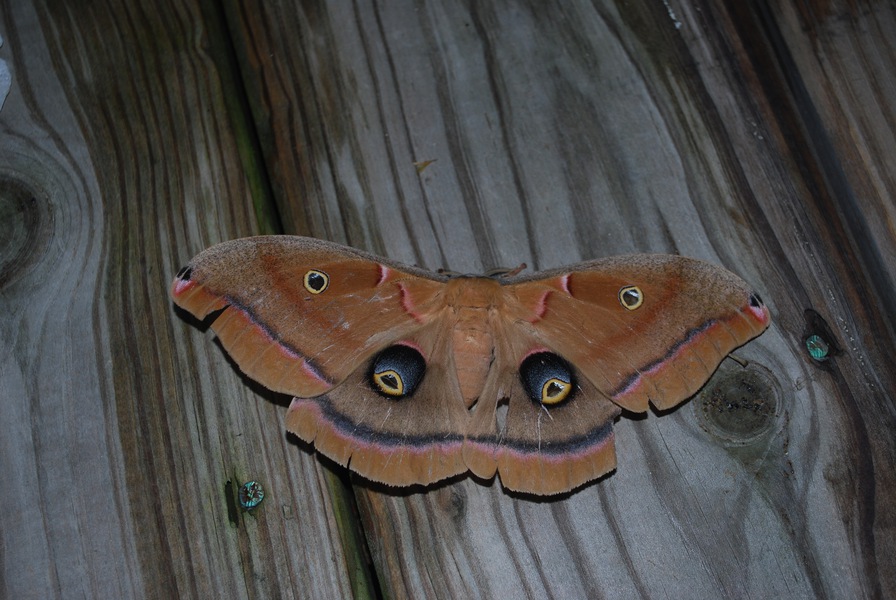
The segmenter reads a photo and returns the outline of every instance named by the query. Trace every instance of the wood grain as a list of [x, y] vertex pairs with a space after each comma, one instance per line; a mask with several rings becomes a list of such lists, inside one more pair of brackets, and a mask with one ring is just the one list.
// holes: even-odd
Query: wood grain
[[[73, 5], [14, 2], [2, 4], [3, 55], [13, 74], [13, 88], [0, 114], [3, 238], [16, 241], [3, 249], [0, 432], [2, 475], [12, 495], [0, 519], [0, 596], [13, 598], [242, 597], [346, 596], [352, 592], [329, 484], [312, 456], [301, 453], [282, 433], [283, 407], [272, 401], [258, 401], [210, 341], [173, 311], [165, 289], [182, 261], [209, 243], [254, 232], [254, 218], [234, 136], [214, 62], [207, 52], [209, 32], [196, 6], [179, 3], [95, 3], [76, 10]], [[248, 479], [261, 480], [269, 498], [252, 514], [229, 511], [226, 491]]]
[[[223, 2], [144, 2], [72, 4], [0, 1], [0, 58], [9, 64], [13, 86], [0, 114], [0, 471], [14, 499], [0, 515], [0, 596], [5, 597], [488, 597], [893, 597], [896, 593], [894, 390], [896, 235], [894, 212], [896, 62], [893, 3], [525, 2]], [[675, 252], [719, 262], [754, 284], [773, 311], [773, 328], [737, 353], [749, 366], [725, 365], [703, 395], [669, 414], [621, 419], [616, 426], [619, 470], [561, 500], [541, 501], [505, 494], [498, 483], [464, 478], [428, 489], [390, 490], [352, 479], [360, 519], [355, 523], [339, 470], [284, 435], [285, 401], [242, 379], [212, 338], [173, 310], [165, 290], [178, 266], [211, 243], [274, 228], [279, 218], [285, 230], [342, 242], [413, 264], [471, 272], [523, 263], [536, 270], [627, 251]], [[765, 429], [722, 433], [705, 420], [713, 399], [745, 390], [751, 406], [771, 406]], [[227, 511], [226, 484], [260, 479], [269, 495], [254, 513]], [[804, 337], [821, 331], [840, 352], [821, 364], [807, 357]]]
[[[817, 106], [838, 99], [840, 111], [862, 115], [881, 150], [889, 140], [891, 101], [881, 88], [895, 72], [885, 39], [893, 10], [879, 2], [858, 11], [828, 3], [805, 15], [761, 4], [660, 3], [590, 4], [480, 3], [446, 8], [430, 3], [304, 5], [270, 2], [261, 11], [235, 2], [228, 11], [250, 91], [287, 230], [326, 237], [421, 265], [467, 271], [523, 262], [537, 269], [596, 256], [642, 250], [678, 252], [721, 262], [758, 286], [774, 307], [776, 327], [740, 353], [771, 371], [781, 400], [771, 431], [733, 447], [702, 430], [690, 406], [662, 418], [619, 422], [619, 472], [559, 503], [531, 503], [468, 480], [424, 493], [396, 496], [360, 487], [359, 500], [380, 579], [390, 596], [497, 594], [506, 589], [523, 595], [731, 597], [885, 595], [893, 589], [891, 477], [880, 469], [893, 459], [893, 382], [885, 357], [894, 347], [887, 301], [892, 279], [892, 203], [884, 193], [854, 201], [870, 174], [891, 172], [893, 154], [832, 147], [823, 133], [847, 127]], [[849, 352], [822, 366], [808, 359], [803, 345], [808, 307], [823, 315]], [[817, 62], [840, 54], [853, 67], [849, 85]], [[875, 99], [875, 120], [844, 85]], [[860, 342], [861, 332], [880, 331], [879, 339]], [[435, 160], [419, 175], [414, 162]], [[877, 215], [873, 233], [862, 221]]]

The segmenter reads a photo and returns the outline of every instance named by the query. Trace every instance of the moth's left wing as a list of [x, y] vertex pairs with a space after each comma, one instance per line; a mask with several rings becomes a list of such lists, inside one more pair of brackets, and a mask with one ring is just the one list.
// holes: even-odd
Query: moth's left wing
[[452, 323], [446, 321], [443, 298], [444, 277], [387, 261], [340, 245], [309, 238], [272, 236], [236, 240], [215, 246], [197, 255], [172, 283], [172, 297], [177, 304], [202, 319], [220, 310], [211, 326], [231, 356], [246, 374], [272, 390], [296, 395], [286, 416], [287, 429], [328, 457], [370, 479], [392, 485], [428, 484], [467, 470], [461, 454], [468, 416], [455, 374], [449, 345]]
[[269, 389], [301, 397], [312, 397], [326, 392], [342, 382], [374, 353], [423, 326], [438, 309], [444, 279], [424, 271], [392, 263], [347, 247], [317, 239], [289, 236], [263, 236], [223, 242], [200, 253], [177, 275], [170, 290], [174, 302], [201, 320], [217, 312], [211, 327], [243, 372]]

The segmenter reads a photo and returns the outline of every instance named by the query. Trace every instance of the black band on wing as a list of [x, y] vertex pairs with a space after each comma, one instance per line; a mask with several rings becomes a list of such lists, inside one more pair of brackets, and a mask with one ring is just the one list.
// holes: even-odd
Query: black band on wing
[[[549, 442], [534, 440], [503, 438], [498, 442], [504, 451], [522, 455], [564, 456], [575, 455], [583, 455], [611, 439], [613, 432], [613, 420], [611, 419], [596, 426], [584, 434], [561, 440], [556, 440]], [[468, 437], [468, 441], [488, 446], [496, 444], [496, 438], [489, 436]]]
[[265, 335], [297, 359], [302, 360], [308, 370], [312, 371], [314, 375], [322, 381], [332, 386], [334, 382], [312, 358], [285, 341], [279, 334], [257, 318], [255, 314], [247, 307], [232, 297], [228, 296], [222, 296], [225, 302], [231, 307], [245, 314], [253, 324], [265, 333]]
[[446, 432], [442, 432], [430, 434], [415, 434], [411, 432], [394, 433], [378, 429], [373, 426], [358, 423], [348, 416], [335, 408], [327, 394], [313, 399], [320, 409], [322, 418], [328, 423], [342, 436], [376, 446], [382, 449], [397, 448], [410, 448], [425, 449], [437, 445], [462, 444], [465, 438], [462, 434]]

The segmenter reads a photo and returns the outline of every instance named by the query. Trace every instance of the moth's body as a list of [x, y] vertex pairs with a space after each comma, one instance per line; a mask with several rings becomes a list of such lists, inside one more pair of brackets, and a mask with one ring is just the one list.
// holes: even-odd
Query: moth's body
[[[175, 279], [171, 293], [177, 303], [200, 318], [223, 310], [211, 326], [244, 372], [273, 390], [294, 395], [286, 428], [334, 460], [371, 479], [394, 485], [428, 484], [469, 470], [486, 479], [499, 472], [505, 488], [538, 494], [564, 493], [615, 468], [612, 424], [621, 407], [644, 412], [649, 404], [668, 409], [698, 391], [727, 353], [762, 332], [769, 324], [768, 310], [740, 279], [717, 266], [675, 256], [649, 255], [610, 258], [529, 276], [449, 277], [398, 264], [345, 247], [313, 239], [282, 236], [251, 238], [220, 244], [200, 254]], [[500, 424], [496, 417], [499, 403], [507, 403], [506, 417]]]
[[473, 405], [481, 393], [487, 376], [495, 358], [494, 329], [503, 304], [500, 284], [494, 279], [483, 277], [465, 277], [452, 278], [446, 283], [445, 298], [446, 318], [452, 322], [452, 351], [456, 373], [465, 404], [468, 408]]

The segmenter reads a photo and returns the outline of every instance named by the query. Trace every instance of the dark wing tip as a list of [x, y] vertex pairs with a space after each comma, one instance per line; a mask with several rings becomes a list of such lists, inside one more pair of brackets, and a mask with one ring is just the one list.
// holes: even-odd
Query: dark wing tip
[[193, 269], [191, 265], [187, 265], [180, 269], [177, 274], [177, 278], [183, 281], [189, 281], [191, 278]]

